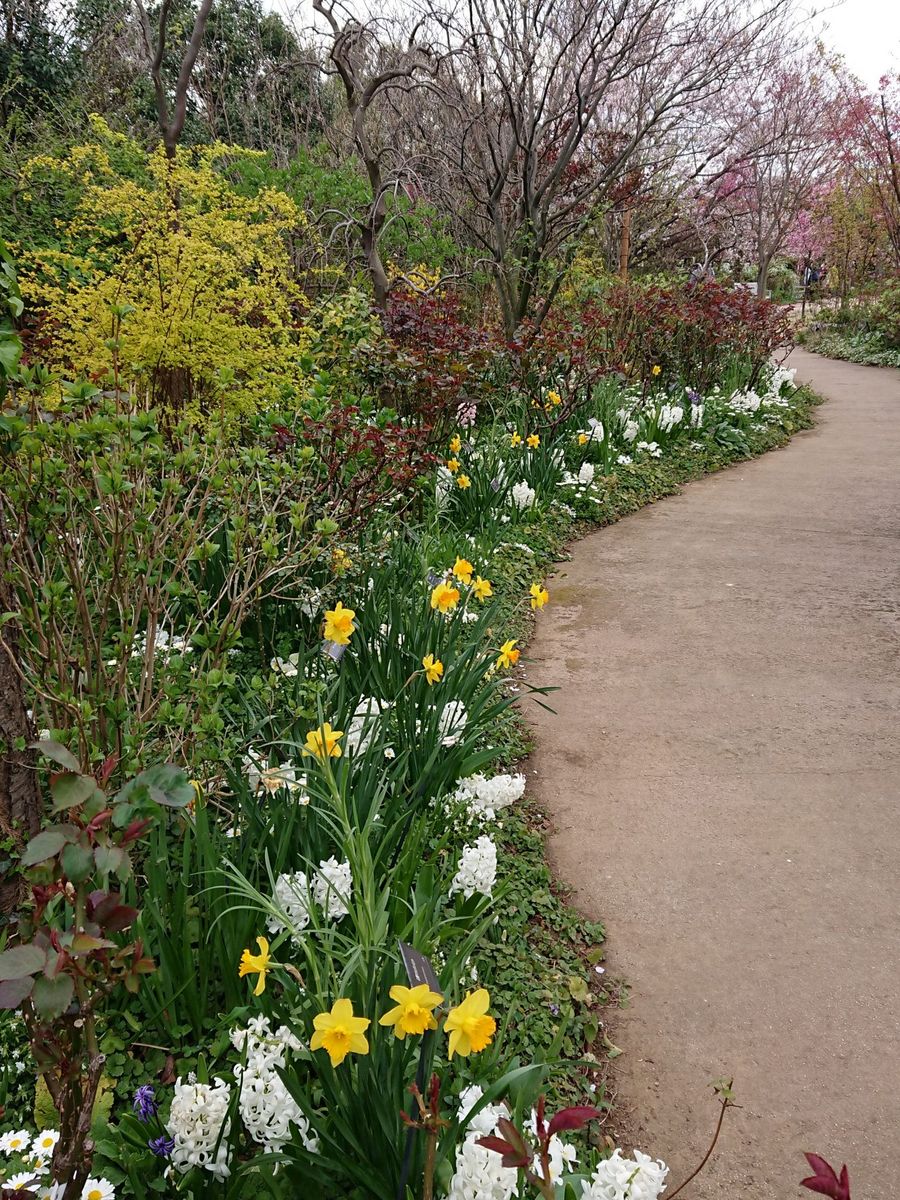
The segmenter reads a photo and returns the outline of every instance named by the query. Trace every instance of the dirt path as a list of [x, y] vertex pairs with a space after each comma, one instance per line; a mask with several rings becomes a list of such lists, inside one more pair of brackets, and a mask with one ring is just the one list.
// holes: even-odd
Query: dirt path
[[715, 1162], [685, 1197], [762, 1200], [799, 1196], [805, 1148], [849, 1164], [854, 1200], [892, 1200], [900, 1191], [900, 841], [900, 371], [862, 367], [795, 353], [798, 375], [828, 397], [815, 430], [797, 437], [787, 448], [705, 480], [579, 543], [550, 586], [551, 601], [529, 651], [529, 681], [562, 685], [551, 701], [558, 715], [529, 710], [537, 731], [532, 790], [555, 823], [550, 858], [584, 912], [608, 923], [610, 971], [630, 980], [632, 1002], [615, 1025], [623, 1124], [641, 1148], [666, 1158], [679, 1180], [704, 1152], [716, 1113], [707, 1082], [732, 1073], [742, 1111], [732, 1113]]

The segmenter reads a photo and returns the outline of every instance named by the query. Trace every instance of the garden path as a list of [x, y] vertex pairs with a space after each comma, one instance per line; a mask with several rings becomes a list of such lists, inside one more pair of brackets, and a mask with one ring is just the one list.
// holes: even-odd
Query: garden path
[[886, 1200], [897, 1193], [896, 1164], [900, 1151], [900, 717], [900, 372], [830, 361], [798, 351], [791, 358], [799, 376], [827, 397], [814, 430], [797, 436], [786, 448], [711, 477], [580, 541], [550, 584], [551, 601], [528, 652], [528, 681], [562, 687], [550, 698], [556, 717], [529, 705], [538, 745], [530, 764], [531, 792], [556, 826], [549, 843], [552, 864], [585, 914], [608, 923], [610, 975], [628, 979], [632, 1000], [610, 1027], [620, 1048], [616, 1133], [671, 1164], [677, 1182], [702, 1158], [717, 1114], [708, 1082], [733, 1073], [740, 1110], [729, 1114], [716, 1158], [685, 1195], [702, 1200], [779, 1200], [800, 1195], [804, 1149], [849, 1165], [854, 1200]]

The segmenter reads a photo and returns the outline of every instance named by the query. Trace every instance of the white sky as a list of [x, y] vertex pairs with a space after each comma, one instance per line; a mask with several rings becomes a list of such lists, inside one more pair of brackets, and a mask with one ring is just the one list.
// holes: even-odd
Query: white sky
[[900, 72], [900, 0], [845, 0], [833, 6], [817, 5], [820, 15], [815, 18], [814, 25], [823, 30], [825, 44], [843, 54], [850, 69], [870, 86], [876, 85], [880, 76], [888, 72]]
[[[821, 34], [826, 45], [844, 55], [850, 69], [870, 86], [875, 86], [883, 73], [900, 73], [900, 0], [795, 0], [798, 12], [812, 14], [812, 27]], [[312, 15], [309, 0], [263, 0], [264, 7], [280, 12], [285, 16], [293, 14], [299, 25], [309, 25]], [[362, 0], [361, 7], [378, 10], [384, 0]]]

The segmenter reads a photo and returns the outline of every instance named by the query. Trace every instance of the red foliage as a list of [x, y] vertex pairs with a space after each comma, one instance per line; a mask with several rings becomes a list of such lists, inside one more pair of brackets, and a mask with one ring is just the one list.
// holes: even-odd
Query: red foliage
[[[415, 479], [435, 464], [436, 458], [428, 449], [430, 429], [426, 426], [408, 426], [397, 421], [375, 420], [358, 406], [333, 401], [328, 409], [316, 416], [303, 415], [303, 441], [314, 448], [320, 472], [320, 494], [335, 517], [342, 520], [364, 520], [374, 507], [390, 498], [410, 496]], [[276, 448], [285, 444], [284, 431], [275, 427]]]
[[730, 355], [750, 364], [752, 385], [763, 366], [778, 349], [790, 347], [792, 338], [787, 309], [743, 291], [711, 283], [688, 289], [684, 287], [649, 287], [619, 282], [601, 303], [590, 304], [581, 315], [580, 322], [588, 361], [606, 371], [619, 371], [645, 379], [655, 365], [662, 368], [660, 382], [682, 382], [704, 392], [722, 379], [723, 361]]
[[497, 342], [489, 331], [465, 317], [458, 299], [451, 294], [427, 295], [406, 291], [393, 293], [384, 318], [384, 327], [393, 347], [382, 364], [379, 382], [383, 399], [404, 415], [432, 427], [436, 439], [443, 441], [448, 430], [456, 427], [459, 408], [479, 401], [486, 367]]
[[841, 1166], [840, 1177], [825, 1159], [820, 1156], [812, 1153], [805, 1153], [806, 1158], [814, 1174], [802, 1180], [800, 1186], [835, 1200], [851, 1200], [848, 1170], [845, 1164]]

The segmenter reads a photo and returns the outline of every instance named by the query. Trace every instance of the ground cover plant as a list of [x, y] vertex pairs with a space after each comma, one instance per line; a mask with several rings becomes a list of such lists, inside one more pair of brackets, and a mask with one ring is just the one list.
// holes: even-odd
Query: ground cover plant
[[[603, 971], [603, 930], [568, 911], [543, 862], [540, 817], [529, 804], [518, 763], [528, 744], [518, 701], [553, 704], [516, 674], [530, 624], [552, 603], [543, 576], [580, 524], [609, 522], [696, 476], [779, 444], [810, 421], [810, 401], [770, 359], [781, 317], [766, 306], [751, 314], [762, 334], [746, 335], [748, 301], [731, 304], [715, 289], [685, 305], [657, 288], [605, 316], [590, 307], [515, 340], [450, 321], [454, 302], [400, 296], [395, 312], [304, 367], [303, 397], [282, 390], [240, 415], [185, 412], [125, 386], [114, 360], [75, 382], [38, 362], [34, 341], [10, 374], [0, 426], [4, 582], [12, 599], [1, 635], [16, 651], [16, 684], [29, 712], [19, 749], [34, 740], [46, 817], [31, 839], [5, 827], [18, 880], [0, 955], [0, 1001], [17, 1016], [4, 1032], [11, 1063], [2, 1076], [4, 1186], [65, 1197], [291, 1195], [369, 1197], [607, 1196], [637, 1180], [654, 1197], [667, 1177], [664, 1164], [638, 1152], [628, 1159], [604, 1141], [607, 1007], [617, 998]], [[716, 325], [719, 359], [689, 329], [699, 311]], [[660, 311], [667, 311], [674, 353], [645, 340]]]

